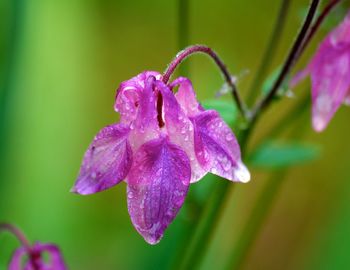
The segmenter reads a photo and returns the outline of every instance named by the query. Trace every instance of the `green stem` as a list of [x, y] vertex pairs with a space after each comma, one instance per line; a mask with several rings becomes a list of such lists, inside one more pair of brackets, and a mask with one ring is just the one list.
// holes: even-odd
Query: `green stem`
[[259, 91], [257, 91], [261, 85], [264, 78], [268, 70], [275, 55], [284, 27], [290, 5], [291, 0], [283, 0], [280, 7], [273, 31], [261, 62], [256, 75], [250, 88], [249, 93], [247, 100], [248, 105], [252, 104], [258, 96]]
[[219, 219], [223, 210], [223, 206], [226, 201], [221, 198], [228, 198], [227, 193], [230, 191], [229, 186], [233, 184], [228, 181], [224, 181], [219, 185], [215, 187], [211, 197], [207, 201], [204, 207], [204, 212], [200, 218], [200, 223], [196, 227], [195, 233], [190, 240], [187, 250], [180, 264], [176, 269], [186, 270], [189, 269], [194, 269], [198, 268], [202, 258], [206, 251], [208, 247], [213, 236], [213, 233], [218, 225]]
[[[203, 214], [200, 216], [200, 220], [196, 227], [195, 234], [191, 238], [188, 247], [184, 256], [178, 269], [184, 270], [191, 269], [195, 269], [199, 267], [202, 259], [210, 244], [223, 212], [224, 212], [224, 206], [228, 198], [228, 194], [233, 193], [235, 185], [231, 181], [224, 180], [217, 186], [213, 189], [212, 196], [205, 202]], [[242, 137], [238, 137], [241, 146], [242, 156], [244, 156], [244, 149], [245, 149], [243, 141], [247, 141]], [[242, 132], [243, 136], [246, 135]]]
[[257, 234], [259, 233], [266, 218], [267, 214], [273, 203], [283, 182], [282, 179], [285, 177], [287, 170], [283, 170], [274, 174], [270, 179], [268, 179], [266, 184], [261, 192], [247, 221], [241, 236], [238, 240], [237, 245], [230, 257], [231, 258], [228, 265], [227, 269], [240, 269], [243, 264], [252, 245], [255, 239]]
[[[284, 181], [283, 182], [288, 170], [287, 168], [274, 173], [267, 181], [254, 205], [254, 207], [250, 214], [237, 242], [236, 246], [231, 254], [227, 269], [241, 269], [248, 256], [250, 251], [254, 244], [254, 242], [261, 231], [264, 223], [270, 211]], [[302, 135], [304, 130], [298, 126], [294, 126], [294, 133], [292, 136], [299, 139]], [[281, 126], [274, 132], [281, 132], [286, 125], [284, 121], [280, 121]], [[298, 112], [297, 116], [301, 116], [305, 110], [306, 106], [302, 106], [303, 110]], [[308, 95], [303, 99], [308, 101]], [[295, 114], [294, 114], [294, 121], [296, 116]], [[296, 106], [297, 109], [300, 106]]]

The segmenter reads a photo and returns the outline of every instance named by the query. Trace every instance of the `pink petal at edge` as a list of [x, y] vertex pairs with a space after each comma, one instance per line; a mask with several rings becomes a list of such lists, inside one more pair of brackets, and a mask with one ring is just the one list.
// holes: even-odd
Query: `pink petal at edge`
[[112, 187], [122, 181], [128, 173], [132, 163], [132, 151], [128, 141], [129, 127], [122, 124], [116, 124], [105, 127], [101, 130], [94, 139], [84, 156], [79, 175], [72, 191], [84, 195], [99, 192]]

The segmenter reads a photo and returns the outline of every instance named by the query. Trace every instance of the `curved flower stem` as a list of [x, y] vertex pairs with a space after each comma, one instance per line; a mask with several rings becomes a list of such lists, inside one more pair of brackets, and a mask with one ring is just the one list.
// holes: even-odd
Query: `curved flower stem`
[[253, 110], [252, 115], [252, 122], [254, 123], [258, 115], [267, 108], [267, 107], [273, 99], [284, 80], [295, 63], [298, 53], [300, 49], [303, 45], [304, 39], [307, 34], [311, 24], [316, 12], [320, 0], [312, 0], [308, 13], [301, 29], [297, 37], [297, 38], [292, 47], [287, 58], [279, 75], [268, 94], [260, 101], [256, 105]]
[[282, 0], [282, 1], [271, 37], [259, 67], [257, 73], [249, 90], [249, 96], [248, 94], [247, 104], [253, 103], [257, 96], [260, 91], [257, 91], [261, 84], [272, 61], [274, 56], [282, 33], [284, 28], [287, 15], [290, 5], [291, 0]]
[[180, 64], [189, 56], [195, 53], [203, 53], [209, 55], [219, 67], [227, 83], [231, 88], [233, 97], [236, 103], [238, 108], [244, 119], [248, 119], [248, 112], [246, 107], [241, 98], [229, 72], [225, 64], [221, 60], [217, 54], [210, 48], [206, 46], [202, 45], [194, 45], [188, 47], [182, 51], [178, 53], [174, 59], [169, 65], [165, 71], [163, 75], [163, 83], [167, 83], [177, 67]]
[[11, 224], [7, 223], [1, 223], [0, 226], [0, 232], [3, 231], [7, 231], [13, 234], [19, 241], [22, 245], [22, 246], [26, 248], [29, 253], [31, 251], [31, 247], [30, 243], [25, 236], [18, 228]]

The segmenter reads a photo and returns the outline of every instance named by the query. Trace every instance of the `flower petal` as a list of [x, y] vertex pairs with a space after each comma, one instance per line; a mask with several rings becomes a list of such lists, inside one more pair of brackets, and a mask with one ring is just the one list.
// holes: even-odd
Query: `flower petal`
[[168, 87], [162, 82], [158, 81], [157, 85], [163, 97], [163, 106], [165, 122], [166, 129], [171, 142], [175, 144], [180, 146], [186, 153], [190, 160], [191, 170], [191, 183], [196, 182], [202, 178], [207, 172], [199, 163], [196, 156], [194, 148], [194, 138], [193, 125], [192, 123], [185, 113], [180, 107], [174, 95]]
[[181, 107], [188, 116], [192, 116], [202, 111], [203, 111], [203, 109], [200, 104], [197, 100], [192, 84], [190, 80], [184, 77], [179, 77], [170, 84], [170, 88], [172, 89], [174, 87], [178, 85], [180, 87], [175, 95], [177, 100]]
[[42, 252], [46, 252], [50, 255], [49, 262], [47, 263], [43, 263], [45, 266], [44, 270], [65, 270], [66, 268], [64, 261], [61, 254], [60, 250], [56, 245], [52, 244], [46, 244], [36, 243], [34, 247], [35, 247], [36, 250], [42, 254]]
[[303, 78], [309, 72], [311, 76], [312, 86], [312, 99], [313, 103], [312, 110], [312, 118], [313, 128], [319, 132], [325, 129], [331, 119], [342, 103], [349, 104], [349, 97], [347, 97], [350, 86], [350, 11], [341, 24], [330, 33], [322, 42], [307, 68], [302, 72], [296, 75], [290, 84], [293, 86]]
[[156, 79], [161, 77], [160, 73], [153, 71], [145, 71], [140, 74], [134, 77], [129, 80], [122, 82], [117, 90], [116, 99], [114, 107], [115, 111], [119, 112], [121, 115], [120, 119], [121, 123], [130, 124], [131, 121], [135, 120], [137, 113], [139, 104], [143, 90], [145, 87], [145, 82], [149, 76], [154, 76]]
[[339, 107], [344, 101], [347, 93], [350, 87], [350, 52], [347, 52], [335, 50], [326, 51], [321, 47], [311, 65], [312, 92], [313, 108], [312, 106], [313, 122], [313, 126], [316, 131], [322, 131], [327, 125]]
[[23, 247], [19, 247], [21, 248], [16, 249], [13, 254], [10, 262], [8, 268], [10, 270], [19, 270], [23, 269], [22, 260], [23, 258], [26, 254], [27, 253], [25, 248]]
[[185, 152], [176, 145], [169, 142], [168, 138], [160, 138], [148, 142], [140, 147], [139, 151], [136, 153], [134, 162], [127, 179], [128, 187], [128, 209], [133, 225], [149, 244], [155, 244], [159, 242], [162, 237], [165, 230], [175, 217], [182, 205], [188, 190], [191, 174], [189, 160]]
[[153, 88], [155, 80], [154, 76], [150, 75], [144, 82], [144, 87], [140, 93], [140, 98], [138, 108], [135, 119], [130, 125], [131, 131], [129, 136], [129, 140], [133, 151], [137, 151], [138, 148], [145, 142], [159, 137], [160, 130], [158, 121], [157, 116], [157, 102], [156, 95]]
[[242, 162], [241, 159], [240, 148], [236, 139], [230, 128], [224, 122], [216, 111], [212, 110], [208, 110], [197, 115], [191, 118], [194, 125], [195, 150], [198, 159], [204, 168], [215, 174], [233, 181], [246, 182], [250, 181], [250, 173]]
[[72, 191], [83, 195], [95, 193], [112, 187], [122, 181], [128, 173], [132, 163], [132, 151], [127, 139], [130, 129], [126, 126], [122, 124], [115, 124], [106, 127], [101, 130], [94, 139], [92, 143], [85, 154], [82, 164], [79, 176]]
[[341, 46], [344, 45], [348, 45], [350, 41], [350, 10], [344, 19], [338, 27], [337, 27], [330, 33], [329, 38], [330, 44], [335, 47]]

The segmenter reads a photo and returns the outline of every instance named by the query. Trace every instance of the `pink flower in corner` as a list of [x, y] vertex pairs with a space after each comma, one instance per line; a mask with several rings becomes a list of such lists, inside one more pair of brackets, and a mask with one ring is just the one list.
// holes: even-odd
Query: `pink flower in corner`
[[323, 41], [319, 47], [315, 55], [305, 70], [299, 73], [292, 81], [293, 86], [310, 73], [312, 84], [312, 99], [313, 103], [312, 110], [312, 116], [313, 128], [317, 131], [323, 131], [339, 107], [342, 103], [350, 105], [350, 11], [341, 24], [328, 35]]
[[[26, 247], [21, 247], [16, 250], [13, 255], [8, 268], [10, 270], [22, 270], [20, 269], [27, 270], [65, 270], [67, 269], [64, 263], [59, 249], [56, 245], [50, 244], [43, 244], [37, 241], [28, 251]], [[44, 252], [49, 255], [49, 261], [45, 261], [43, 257]], [[23, 258], [27, 256], [28, 258], [23, 264]]]
[[[88, 149], [84, 157], [79, 176], [72, 191], [83, 195], [95, 193], [110, 188], [124, 180], [127, 184], [128, 209], [132, 222], [136, 229], [148, 243], [155, 244], [159, 242], [165, 230], [175, 217], [183, 204], [190, 184], [200, 180], [206, 173], [210, 172], [233, 181], [246, 182], [250, 180], [250, 174], [241, 161], [240, 149], [236, 139], [230, 128], [224, 122], [216, 111], [212, 110], [205, 111], [197, 101], [191, 82], [185, 78], [179, 78], [169, 85], [165, 85], [161, 80], [161, 76], [158, 72], [146, 71], [131, 79], [122, 83], [117, 91], [115, 110], [120, 113], [120, 122], [103, 128], [97, 135]], [[176, 95], [171, 91], [178, 86]]]

